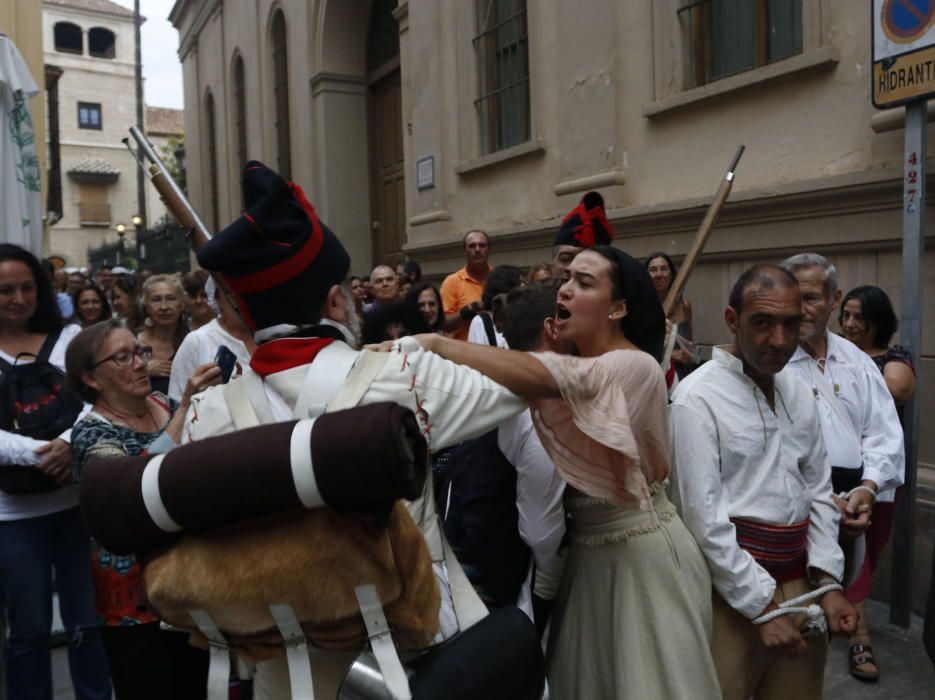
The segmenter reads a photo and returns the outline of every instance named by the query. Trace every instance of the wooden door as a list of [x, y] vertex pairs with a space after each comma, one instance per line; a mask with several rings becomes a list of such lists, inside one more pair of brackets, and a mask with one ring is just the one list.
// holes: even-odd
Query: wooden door
[[402, 256], [402, 247], [405, 242], [405, 211], [403, 136], [402, 128], [400, 72], [398, 67], [369, 86], [369, 140], [371, 192], [371, 229], [373, 264], [387, 264], [394, 266]]

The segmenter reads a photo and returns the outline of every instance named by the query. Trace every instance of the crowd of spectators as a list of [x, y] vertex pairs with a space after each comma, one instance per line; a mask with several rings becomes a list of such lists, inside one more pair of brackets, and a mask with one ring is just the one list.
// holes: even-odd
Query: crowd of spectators
[[[0, 491], [0, 565], [19, 574], [4, 579], [7, 608], [18, 612], [11, 617], [7, 656], [10, 687], [48, 687], [49, 609], [51, 570], [54, 566], [69, 641], [73, 683], [87, 697], [103, 696], [107, 673], [103, 660], [126, 672], [113, 677], [126, 688], [138, 681], [131, 662], [143, 644], [153, 655], [153, 638], [162, 636], [154, 617], [120, 609], [108, 595], [108, 586], [134, 586], [125, 577], [139, 568], [131, 558], [119, 561], [91, 546], [78, 513], [76, 488], [72, 481], [84, 459], [117, 443], [126, 455], [145, 451], [164, 432], [178, 430], [178, 407], [185, 407], [192, 393], [220, 380], [214, 362], [219, 346], [226, 346], [244, 369], [257, 346], [252, 334], [204, 270], [165, 275], [105, 266], [91, 274], [55, 269], [12, 245], [0, 249], [0, 358], [13, 363], [22, 352], [35, 353], [51, 334], [59, 334], [49, 361], [64, 371], [66, 351], [74, 355], [75, 367], [67, 368], [79, 394], [88, 403], [74, 443], [67, 434], [46, 443], [24, 440], [0, 429], [0, 462], [31, 464], [64, 487], [28, 501]], [[361, 343], [371, 344], [422, 333], [437, 333], [479, 344], [507, 347], [502, 320], [509, 299], [517, 290], [534, 284], [557, 288], [574, 253], [569, 245], [555, 245], [553, 260], [522, 268], [510, 265], [490, 266], [490, 238], [476, 229], [463, 236], [464, 266], [448, 275], [440, 286], [422, 279], [421, 265], [413, 261], [376, 265], [368, 276], [350, 278], [350, 288], [361, 322]], [[877, 363], [900, 410], [915, 389], [913, 360], [900, 346], [890, 346], [897, 324], [891, 303], [881, 289], [861, 285], [839, 300], [841, 334]], [[692, 304], [680, 295], [669, 318], [677, 332], [669, 375], [670, 389], [703, 362], [693, 339]], [[869, 551], [853, 602], [860, 602], [869, 594], [870, 576], [891, 529], [893, 502], [882, 498], [873, 507], [874, 530], [868, 531]], [[670, 256], [659, 251], [643, 260], [660, 300], [668, 294], [678, 271]], [[879, 674], [870, 649], [870, 631], [863, 625], [850, 640], [860, 651], [853, 668], [869, 679]], [[185, 674], [204, 674], [203, 659], [180, 661], [187, 653], [171, 636], [158, 642], [164, 658], [194, 664]], [[102, 644], [75, 631], [93, 625], [94, 612], [107, 625]], [[80, 329], [100, 329], [82, 348], [67, 349]], [[139, 627], [133, 635], [122, 627]]]

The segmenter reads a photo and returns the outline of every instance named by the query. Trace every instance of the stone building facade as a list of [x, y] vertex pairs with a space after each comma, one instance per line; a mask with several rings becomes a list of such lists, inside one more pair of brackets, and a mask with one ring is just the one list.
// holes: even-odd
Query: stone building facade
[[[834, 259], [844, 291], [862, 283], [882, 286], [900, 309], [902, 111], [877, 113], [870, 102], [870, 14], [867, 4], [841, 0], [707, 0], [589, 0], [582, 2], [503, 0], [177, 0], [170, 17], [180, 33], [185, 90], [190, 192], [196, 204], [217, 227], [231, 221], [239, 211], [238, 172], [248, 157], [287, 170], [350, 249], [356, 273], [367, 272], [374, 261], [412, 257], [433, 277], [460, 266], [460, 236], [473, 227], [490, 232], [493, 263], [529, 264], [550, 259], [550, 245], [559, 220], [591, 188], [603, 192], [619, 245], [638, 257], [659, 249], [683, 257], [736, 147], [746, 145], [731, 198], [686, 291], [695, 306], [695, 335], [706, 346], [727, 341], [723, 310], [731, 284], [748, 265], [812, 249]], [[923, 426], [935, 412], [934, 317], [925, 318], [920, 396]], [[933, 498], [935, 435], [925, 430], [920, 448], [920, 497]], [[935, 292], [935, 273], [928, 272], [924, 292]]]
[[[120, 140], [128, 136], [128, 128], [136, 123], [134, 34], [133, 11], [109, 0], [42, 0], [42, 39], [47, 75], [47, 108], [50, 114], [49, 144], [50, 160], [49, 188], [60, 193], [48, 199], [49, 218], [58, 220], [49, 228], [48, 253], [63, 257], [70, 266], [86, 266], [88, 248], [118, 241], [117, 225], [125, 226], [125, 245], [131, 249], [134, 244], [133, 216], [138, 213], [137, 164]], [[148, 224], [156, 223], [164, 217], [166, 211], [148, 184], [146, 192]], [[180, 122], [180, 110], [170, 110], [175, 130]], [[169, 134], [155, 134], [154, 141], [166, 141]], [[159, 124], [165, 124], [164, 110], [159, 109]]]

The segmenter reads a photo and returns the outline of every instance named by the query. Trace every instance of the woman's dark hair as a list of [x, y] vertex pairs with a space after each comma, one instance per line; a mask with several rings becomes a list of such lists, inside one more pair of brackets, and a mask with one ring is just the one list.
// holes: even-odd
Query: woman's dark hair
[[436, 297], [438, 307], [438, 311], [436, 319], [429, 329], [432, 332], [438, 332], [442, 330], [445, 320], [445, 314], [440, 293], [437, 287], [430, 283], [418, 283], [413, 286], [407, 294], [404, 301], [418, 312], [418, 298], [426, 289], [431, 289]]
[[663, 355], [666, 330], [666, 319], [655, 289], [646, 267], [621, 250], [611, 246], [598, 245], [586, 249], [599, 255], [608, 261], [611, 267], [610, 274], [612, 285], [612, 300], [625, 299], [627, 306], [627, 313], [620, 321], [621, 330], [632, 343], [661, 362]]
[[406, 276], [412, 278], [414, 284], [421, 281], [422, 273], [421, 266], [414, 261], [409, 260], [403, 264], [403, 269]]
[[522, 270], [517, 267], [509, 265], [502, 265], [496, 267], [490, 272], [486, 281], [482, 295], [482, 302], [486, 310], [492, 310], [494, 298], [501, 294], [505, 294], [514, 288], [520, 286], [522, 282]]
[[391, 339], [386, 333], [386, 329], [390, 324], [397, 323], [402, 326], [402, 336], [431, 332], [430, 328], [418, 308], [404, 300], [398, 300], [390, 303], [378, 305], [364, 315], [361, 333], [361, 339], [364, 344], [378, 343]]
[[100, 287], [93, 283], [86, 283], [72, 295], [74, 314], [71, 320], [81, 326], [82, 322], [79, 312], [79, 299], [82, 293], [89, 291], [93, 291], [97, 296], [101, 303], [101, 318], [98, 322], [109, 319], [111, 315], [111, 307], [104, 292]]
[[142, 316], [142, 312], [139, 300], [139, 286], [134, 279], [128, 276], [117, 276], [114, 282], [111, 292], [111, 301], [113, 307], [113, 300], [115, 293], [118, 289], [131, 299], [130, 313], [125, 318], [125, 326], [132, 333], [136, 334], [143, 324]]
[[841, 304], [839, 318], [839, 324], [843, 317], [844, 307], [849, 300], [858, 300], [861, 306], [861, 312], [867, 324], [875, 326], [876, 330], [873, 341], [873, 345], [878, 348], [887, 348], [898, 327], [898, 321], [891, 302], [887, 294], [878, 287], [870, 285], [863, 285], [855, 288], [845, 295]]
[[91, 372], [95, 370], [101, 348], [110, 332], [116, 329], [122, 328], [120, 322], [114, 319], [109, 319], [92, 325], [84, 329], [75, 336], [67, 347], [65, 359], [66, 371], [66, 380], [69, 388], [81, 397], [85, 402], [93, 404], [98, 399], [98, 391], [85, 383], [81, 375], [87, 372]]
[[648, 271], [648, 269], [652, 261], [656, 259], [661, 258], [665, 260], [670, 270], [671, 276], [670, 287], [678, 273], [678, 269], [669, 255], [661, 251], [650, 253], [645, 259], [644, 266]]
[[39, 261], [32, 253], [18, 246], [11, 244], [0, 244], [0, 263], [11, 261], [21, 262], [30, 268], [36, 285], [37, 303], [36, 310], [27, 323], [27, 330], [32, 333], [42, 333], [49, 334], [60, 330], [64, 324], [51, 280], [43, 271]]

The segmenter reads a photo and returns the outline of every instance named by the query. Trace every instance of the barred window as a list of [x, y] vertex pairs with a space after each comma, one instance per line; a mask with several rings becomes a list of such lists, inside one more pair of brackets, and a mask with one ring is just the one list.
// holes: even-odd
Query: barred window
[[479, 123], [481, 153], [487, 154], [530, 140], [530, 126], [529, 71], [526, 0], [476, 0], [478, 34], [473, 40], [477, 64], [479, 95], [475, 102]]
[[676, 11], [689, 48], [689, 87], [700, 86], [739, 73], [757, 68], [802, 52], [803, 40], [802, 0], [694, 0], [683, 5]]
[[208, 192], [212, 217], [210, 224], [213, 232], [217, 232], [219, 227], [218, 183], [217, 168], [216, 119], [214, 98], [209, 90], [206, 96], [205, 103], [206, 135], [208, 158]]
[[286, 25], [283, 12], [279, 9], [273, 18], [271, 36], [273, 71], [274, 106], [275, 112], [274, 122], [276, 135], [277, 166], [279, 174], [287, 180], [291, 180], [291, 139], [289, 119], [288, 64]]
[[247, 162], [246, 106], [244, 64], [241, 56], [237, 55], [234, 60], [233, 71], [233, 90], [235, 125], [238, 169], [241, 173]]

